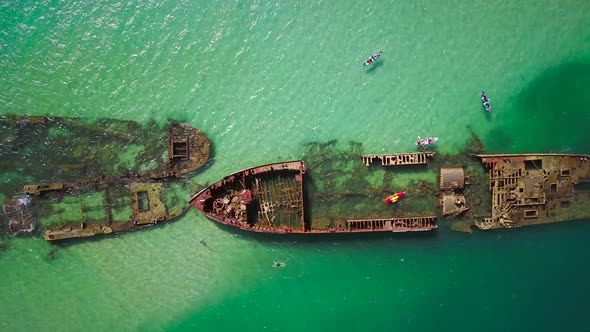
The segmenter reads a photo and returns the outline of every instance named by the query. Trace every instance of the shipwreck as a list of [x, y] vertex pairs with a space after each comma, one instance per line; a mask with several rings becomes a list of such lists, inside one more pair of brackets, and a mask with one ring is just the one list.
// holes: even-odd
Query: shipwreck
[[[328, 179], [331, 173], [338, 173], [333, 169], [311, 176], [303, 160], [275, 163], [245, 169], [231, 174], [192, 196], [189, 203], [209, 218], [223, 224], [254, 232], [289, 234], [300, 234], [431, 231], [437, 229], [437, 220], [448, 220], [457, 225], [454, 229], [472, 232], [472, 225], [482, 230], [519, 227], [544, 223], [590, 218], [590, 155], [562, 154], [508, 154], [456, 156], [438, 156], [432, 150], [397, 154], [357, 155], [357, 160], [343, 159], [338, 162], [350, 164], [348, 173], [339, 172], [340, 177], [351, 181], [338, 186]], [[413, 170], [408, 174], [433, 171], [431, 163], [435, 166], [438, 186], [429, 184], [422, 180], [402, 186], [394, 181], [396, 169]], [[380, 186], [372, 186], [361, 178], [371, 176], [371, 172], [362, 171], [359, 167], [376, 168], [383, 174]], [[383, 203], [383, 196], [401, 190], [407, 191], [406, 197], [389, 206]], [[333, 192], [326, 192], [331, 185]], [[326, 163], [325, 156], [319, 161]], [[353, 181], [355, 177], [362, 180]]]
[[[0, 152], [6, 158], [0, 170], [8, 180], [3, 207], [5, 221], [10, 234], [29, 234], [39, 230], [48, 241], [87, 237], [120, 232], [156, 224], [174, 219], [187, 211], [188, 205], [183, 198], [193, 189], [183, 179], [185, 175], [202, 167], [210, 158], [210, 142], [204, 133], [188, 125], [171, 120], [166, 130], [154, 130], [154, 126], [141, 126], [134, 122], [105, 119], [89, 124], [79, 119], [52, 117], [32, 117], [2, 116], [0, 120], [4, 130]], [[27, 178], [40, 181], [20, 186], [16, 183], [22, 178], [13, 174], [15, 168], [21, 170]]]

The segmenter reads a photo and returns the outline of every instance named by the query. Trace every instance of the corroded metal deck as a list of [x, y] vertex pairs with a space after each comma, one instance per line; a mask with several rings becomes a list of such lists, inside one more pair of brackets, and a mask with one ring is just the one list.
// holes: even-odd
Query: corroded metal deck
[[421, 216], [417, 217], [393, 218], [366, 219], [348, 220], [346, 222], [348, 231], [353, 232], [368, 232], [383, 231], [396, 232], [419, 231], [421, 230], [426, 231], [432, 230], [438, 228], [438, 227], [435, 223], [436, 216]]
[[[185, 211], [176, 207], [167, 207], [163, 199], [162, 184], [157, 182], [145, 183], [134, 182], [129, 185], [124, 185], [118, 188], [111, 185], [103, 188], [89, 188], [89, 192], [102, 198], [102, 204], [96, 205], [86, 205], [83, 200], [73, 201], [70, 197], [70, 205], [74, 205], [78, 209], [70, 209], [80, 216], [78, 222], [64, 221], [47, 228], [44, 237], [47, 241], [54, 241], [72, 238], [89, 237], [103, 234], [107, 234], [129, 230], [173, 219], [181, 215]], [[126, 209], [130, 204], [131, 214], [120, 214], [122, 210]], [[128, 188], [129, 192], [121, 191], [124, 187]], [[67, 194], [62, 191], [62, 196]]]
[[21, 196], [19, 197], [8, 197], [5, 202], [3, 208], [4, 212], [8, 219], [8, 224], [9, 228], [13, 234], [30, 233], [35, 229], [35, 221], [33, 217], [33, 213], [31, 207], [31, 203], [32, 201], [30, 196]]
[[546, 223], [590, 217], [590, 155], [556, 154], [523, 154], [519, 155], [479, 155], [482, 162], [488, 169], [488, 180], [491, 193], [492, 207], [491, 216], [475, 223], [480, 229], [510, 228], [528, 225]]
[[303, 161], [289, 161], [250, 168], [234, 173], [193, 196], [189, 203], [209, 217], [219, 222], [244, 229], [261, 232], [276, 233], [305, 232], [303, 197], [303, 176], [305, 172], [305, 167]]
[[453, 166], [444, 166], [439, 168], [439, 187], [442, 193], [439, 197], [439, 205], [441, 206], [443, 215], [447, 216], [450, 215], [456, 216], [468, 210], [466, 199], [463, 192], [466, 181], [463, 167]]
[[210, 143], [206, 135], [202, 132], [188, 125], [171, 120], [169, 120], [171, 124], [168, 129], [167, 145], [168, 151], [168, 164], [162, 169], [152, 172], [151, 177], [155, 179], [174, 176], [180, 176], [194, 171], [202, 166], [209, 160], [210, 152]]
[[260, 166], [240, 171], [232, 174], [198, 193], [190, 199], [190, 204], [215, 221], [246, 230], [268, 233], [290, 233], [311, 234], [365, 232], [394, 232], [427, 231], [436, 229], [435, 221], [436, 217], [431, 215], [425, 216], [399, 217], [393, 217], [390, 210], [383, 218], [351, 219], [327, 218], [306, 218], [303, 190], [305, 169], [303, 161], [291, 161]]
[[367, 167], [369, 166], [378, 160], [382, 166], [412, 165], [421, 164], [425, 164], [428, 162], [428, 158], [434, 156], [435, 152], [425, 151], [423, 152], [402, 153], [398, 154], [380, 154], [362, 155], [363, 162]]

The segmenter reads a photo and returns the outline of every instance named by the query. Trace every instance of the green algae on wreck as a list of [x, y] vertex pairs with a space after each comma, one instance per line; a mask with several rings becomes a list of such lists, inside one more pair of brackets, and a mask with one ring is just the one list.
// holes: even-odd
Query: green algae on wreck
[[[447, 219], [455, 221], [452, 228], [456, 230], [471, 231], [472, 224], [483, 230], [515, 227], [586, 218], [590, 216], [590, 155], [572, 154], [481, 154], [483, 146], [475, 134], [461, 153], [439, 155], [432, 151], [385, 154], [364, 154], [362, 144], [351, 142], [347, 151], [336, 147], [336, 141], [310, 143], [303, 160], [286, 161], [256, 166], [235, 172], [195, 194], [190, 200], [190, 204], [215, 221], [246, 230], [265, 233], [299, 234], [430, 231], [438, 228], [435, 219]], [[403, 192], [403, 199], [389, 204], [384, 198], [397, 192]]]
[[[430, 161], [427, 165], [405, 166], [393, 169], [380, 166], [368, 167], [363, 164], [362, 159], [364, 148], [362, 144], [357, 142], [349, 142], [347, 147], [341, 148], [336, 140], [325, 142], [313, 142], [309, 143], [303, 157], [306, 162], [307, 168], [306, 179], [307, 213], [312, 223], [325, 228], [336, 227], [339, 222], [348, 219], [372, 219], [388, 217], [405, 217], [423, 215], [431, 215], [436, 207], [436, 192], [432, 192], [426, 188], [436, 187], [436, 165]], [[393, 205], [384, 204], [383, 200], [386, 196], [398, 191], [406, 191], [407, 196]]]
[[180, 177], [203, 166], [209, 160], [210, 146], [208, 138], [197, 129], [171, 120], [167, 129], [157, 128], [153, 125], [141, 126], [135, 122], [103, 119], [90, 123], [77, 119], [53, 117], [33, 117], [1, 116], [0, 123], [4, 128], [0, 153], [6, 157], [0, 170], [5, 175], [14, 174], [15, 169], [20, 176], [6, 177], [4, 190], [8, 197], [1, 196], [5, 214], [2, 219], [12, 234], [32, 233], [37, 225], [37, 231], [43, 231], [46, 240], [58, 240], [108, 234], [150, 225], [175, 218], [187, 211], [187, 205], [182, 197], [194, 189]]
[[188, 205], [183, 198], [190, 193], [191, 187], [187, 181], [175, 180], [148, 182], [139, 180], [113, 182], [99, 186], [76, 188], [66, 193], [62, 192], [56, 192], [33, 199], [32, 206], [32, 212], [45, 229], [44, 238], [49, 241], [93, 236], [114, 233], [147, 226], [179, 217], [187, 211]]
[[[438, 220], [449, 220], [451, 229], [470, 232], [473, 225], [481, 229], [510, 228], [535, 224], [590, 218], [590, 177], [588, 165], [588, 155], [546, 154], [511, 155], [483, 155], [484, 145], [474, 133], [459, 153], [437, 153], [424, 165], [385, 166], [373, 165], [367, 168], [361, 161], [364, 149], [360, 143], [351, 142], [348, 149], [337, 148], [336, 141], [310, 143], [304, 157], [307, 166], [307, 213], [312, 222], [327, 227], [333, 227], [343, 220], [352, 219], [372, 219], [426, 215], [436, 215]], [[456, 190], [444, 188], [446, 170], [461, 169]], [[399, 191], [406, 191], [406, 196], [394, 205], [383, 204], [382, 198]]]
[[[3, 193], [12, 194], [20, 192], [23, 183], [70, 181], [134, 174], [153, 173], [154, 177], [163, 177], [182, 174], [170, 174], [169, 168], [187, 169], [187, 165], [174, 165], [174, 163], [183, 163], [182, 158], [172, 158], [173, 153], [165, 151], [182, 146], [182, 139], [191, 134], [194, 139], [194, 145], [191, 150], [184, 141], [184, 151], [195, 152], [190, 171], [202, 166], [209, 160], [210, 144], [206, 136], [197, 129], [172, 121], [165, 128], [152, 123], [143, 126], [136, 122], [112, 119], [101, 119], [90, 121], [80, 118], [71, 118], [40, 116], [30, 117], [11, 115], [1, 115], [0, 120], [0, 173], [2, 175]], [[175, 135], [179, 137], [175, 146], [170, 146]], [[184, 128], [190, 128], [191, 133], [182, 132]], [[181, 131], [177, 135], [172, 130]]]

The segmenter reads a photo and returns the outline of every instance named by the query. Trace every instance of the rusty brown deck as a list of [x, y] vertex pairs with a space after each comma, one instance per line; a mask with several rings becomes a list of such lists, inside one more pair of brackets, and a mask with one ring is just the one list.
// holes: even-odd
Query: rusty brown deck
[[397, 154], [378, 154], [362, 155], [363, 162], [367, 167], [370, 166], [378, 160], [382, 166], [414, 165], [421, 164], [425, 164], [428, 162], [428, 158], [434, 156], [434, 152], [425, 151], [423, 152], [401, 153]]
[[6, 198], [3, 208], [4, 212], [8, 219], [8, 227], [13, 234], [29, 233], [33, 231], [35, 227], [35, 224], [31, 207], [31, 198], [28, 196], [20, 196], [18, 197], [10, 197]]
[[303, 198], [303, 177], [305, 173], [305, 167], [303, 161], [299, 160], [272, 164], [246, 169], [232, 174], [194, 195], [188, 202], [193, 206], [215, 221], [248, 230], [273, 233], [303, 232], [305, 228]]
[[174, 176], [180, 176], [192, 172], [201, 167], [209, 160], [210, 154], [210, 143], [206, 135], [202, 132], [190, 126], [170, 120], [171, 123], [168, 129], [167, 145], [168, 151], [168, 163], [164, 168], [152, 173], [151, 177], [155, 179]]
[[479, 155], [481, 161], [488, 170], [488, 182], [491, 193], [492, 207], [491, 216], [479, 221], [474, 224], [481, 229], [509, 228], [537, 224], [585, 218], [590, 217], [590, 155], [558, 154], [523, 154], [517, 155], [507, 154], [505, 155]]
[[438, 227], [435, 223], [436, 216], [418, 216], [416, 217], [392, 218], [364, 219], [346, 220], [347, 228], [349, 232], [373, 232], [377, 231], [394, 232], [425, 231], [435, 230]]
[[208, 217], [218, 222], [246, 230], [267, 233], [290, 233], [311, 234], [390, 231], [388, 232], [426, 231], [436, 229], [435, 216], [397, 217], [392, 218], [337, 220], [331, 225], [323, 224], [315, 225], [313, 221], [305, 219], [305, 205], [303, 192], [305, 169], [303, 161], [291, 161], [283, 163], [278, 163], [251, 168], [234, 173], [198, 193], [191, 198], [190, 204], [202, 212]]

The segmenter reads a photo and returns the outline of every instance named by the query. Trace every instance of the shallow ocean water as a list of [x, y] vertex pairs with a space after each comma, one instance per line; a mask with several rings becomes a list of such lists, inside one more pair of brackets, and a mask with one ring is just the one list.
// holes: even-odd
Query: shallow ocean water
[[[188, 123], [207, 133], [214, 147], [212, 163], [192, 178], [195, 183], [208, 184], [232, 172], [262, 163], [301, 158], [310, 142], [335, 140], [343, 147], [350, 141], [360, 142], [367, 153], [405, 152], [413, 149], [416, 136], [439, 136], [438, 152], [457, 152], [473, 132], [481, 137], [489, 152], [558, 152], [589, 153], [590, 144], [585, 136], [590, 121], [590, 96], [584, 89], [590, 85], [590, 5], [584, 1], [539, 1], [534, 3], [506, 1], [333, 2], [327, 1], [119, 1], [96, 2], [0, 2], [0, 113], [98, 117], [165, 123], [169, 117]], [[586, 280], [590, 225], [583, 221], [496, 232], [454, 233], [443, 226], [435, 234], [385, 234], [358, 237], [290, 238], [249, 234], [222, 227], [191, 211], [183, 218], [165, 226], [97, 240], [56, 247], [40, 239], [20, 238], [3, 239], [0, 254], [0, 329], [10, 331], [53, 330], [204, 330], [208, 331], [411, 330], [453, 329], [462, 331], [587, 330], [584, 300], [590, 293]], [[478, 93], [484, 89], [492, 100], [493, 112], [487, 115], [482, 109]], [[362, 61], [379, 49], [384, 55], [370, 68], [363, 68]], [[287, 262], [287, 268], [272, 269], [274, 259]]]

